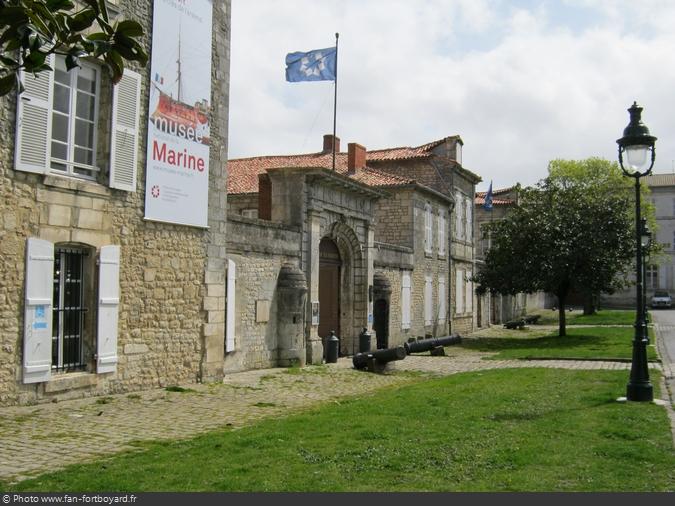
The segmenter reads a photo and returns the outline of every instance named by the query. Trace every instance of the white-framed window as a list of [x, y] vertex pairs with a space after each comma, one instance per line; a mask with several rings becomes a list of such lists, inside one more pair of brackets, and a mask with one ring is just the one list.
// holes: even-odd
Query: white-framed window
[[648, 265], [646, 268], [646, 277], [645, 281], [647, 289], [655, 289], [659, 287], [658, 281], [659, 279], [659, 270], [658, 266], [654, 265]]
[[[98, 257], [98, 276], [94, 277], [93, 258], [94, 248], [84, 248], [79, 245], [60, 244], [56, 245], [43, 239], [29, 238], [26, 244], [25, 302], [23, 352], [23, 383], [34, 383], [50, 381], [52, 372], [66, 372], [86, 369], [90, 361], [95, 357], [95, 373], [115, 373], [118, 360], [117, 349], [117, 333], [118, 323], [120, 246], [101, 246]], [[89, 306], [93, 300], [96, 307], [96, 324], [89, 318], [89, 324], [85, 322], [87, 313], [95, 308]], [[92, 286], [96, 294], [88, 293]], [[89, 276], [96, 278], [88, 281]]]
[[408, 271], [403, 271], [401, 279], [401, 325], [402, 329], [409, 329], [411, 326], [411, 273]]
[[52, 121], [50, 155], [50, 168], [53, 172], [93, 179], [98, 171], [96, 151], [100, 92], [100, 67], [82, 61], [81, 66], [68, 71], [65, 62], [65, 57], [58, 55], [56, 59], [54, 71], [54, 84], [52, 102]]
[[463, 239], [464, 228], [463, 225], [464, 219], [463, 215], [465, 211], [465, 208], [463, 204], [464, 201], [461, 192], [457, 191], [455, 194], [455, 204], [454, 208], [455, 218], [455, 239]]
[[433, 234], [432, 223], [433, 219], [432, 214], [432, 209], [430, 204], [426, 202], [424, 209], [424, 223], [425, 227], [424, 244], [424, 250], [427, 254], [432, 252], [433, 238]]
[[447, 316], [446, 305], [446, 298], [447, 300], [446, 292], [446, 282], [444, 276], [439, 276], [438, 281], [438, 322], [445, 322]]
[[[45, 62], [54, 68], [54, 72], [43, 72], [36, 75], [21, 73], [20, 77], [26, 91], [18, 95], [15, 158], [15, 170], [43, 174], [54, 174], [92, 180], [120, 190], [135, 191], [138, 157], [141, 75], [126, 69], [118, 85], [105, 87], [113, 92], [102, 94], [103, 74], [102, 66], [82, 60], [81, 67], [66, 71], [64, 56], [50, 55]], [[109, 164], [103, 163], [101, 156], [97, 156], [102, 148], [99, 126], [108, 121], [110, 134], [109, 143], [110, 157]], [[107, 178], [101, 172], [106, 165], [110, 168]], [[103, 115], [103, 102], [107, 106]]]
[[473, 223], [472, 215], [473, 207], [473, 203], [470, 198], [467, 197], [465, 200], [465, 230], [464, 237], [466, 241], [471, 241], [473, 236], [473, 229], [472, 231]]
[[465, 295], [464, 308], [466, 313], [469, 313], [473, 311], [473, 282], [471, 281], [472, 273], [471, 271], [466, 271], [465, 284]]
[[446, 221], [447, 223], [445, 210], [441, 209], [438, 216], [438, 252], [439, 256], [445, 255], [446, 249]]
[[465, 312], [464, 300], [465, 290], [465, 284], [464, 271], [460, 269], [456, 270], [455, 291], [455, 314], [461, 314]]
[[241, 215], [248, 218], [258, 218], [258, 209], [256, 208], [251, 208], [247, 209], [242, 209], [241, 211]]
[[432, 325], [433, 321], [433, 294], [432, 279], [431, 275], [426, 275], [425, 278], [424, 301], [424, 313], [425, 325]]

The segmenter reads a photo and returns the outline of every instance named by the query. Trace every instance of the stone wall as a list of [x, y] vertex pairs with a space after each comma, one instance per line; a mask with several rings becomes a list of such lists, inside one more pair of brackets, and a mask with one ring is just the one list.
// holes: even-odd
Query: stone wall
[[236, 295], [235, 350], [228, 353], [225, 359], [225, 372], [276, 366], [278, 361], [277, 324], [277, 282], [281, 266], [287, 261], [299, 266], [302, 231], [298, 228], [293, 228], [263, 220], [245, 218], [231, 213], [228, 217], [228, 240], [227, 244], [228, 256], [236, 265]]
[[381, 199], [377, 204], [375, 208], [375, 241], [383, 243], [413, 248], [413, 223], [414, 217], [413, 208], [411, 204], [414, 191], [411, 187], [407, 189], [392, 189], [389, 197]]
[[375, 243], [374, 269], [383, 275], [388, 281], [391, 287], [389, 310], [389, 347], [405, 343], [409, 337], [413, 337], [411, 330], [402, 328], [402, 306], [401, 302], [402, 290], [402, 275], [403, 271], [412, 272], [414, 265], [413, 249], [381, 243]]
[[[226, 208], [224, 166], [226, 162], [229, 72], [230, 1], [214, 3], [214, 54], [211, 123], [211, 149], [209, 191], [209, 230], [144, 221], [145, 163], [150, 68], [129, 67], [142, 75], [140, 112], [139, 159], [136, 192], [111, 189], [100, 181], [86, 181], [58, 176], [32, 174], [14, 170], [14, 146], [16, 115], [16, 94], [0, 98], [0, 135], [7, 140], [0, 151], [0, 268], [2, 272], [0, 326], [0, 404], [30, 403], [65, 398], [135, 390], [222, 377], [223, 352], [222, 345], [224, 305], [204, 306], [205, 297], [210, 296], [224, 301], [225, 218]], [[119, 362], [115, 373], [96, 374], [92, 357], [85, 357], [88, 364], [85, 372], [52, 374], [52, 381], [25, 385], [22, 381], [25, 258], [26, 242], [30, 236], [61, 244], [72, 244], [88, 247], [95, 256], [103, 245], [121, 245], [120, 298], [117, 343]], [[149, 52], [153, 3], [142, 0], [120, 1], [122, 16], [138, 20], [146, 29], [144, 43]], [[93, 329], [96, 316], [95, 296], [92, 292], [86, 328]], [[89, 333], [84, 339], [92, 345], [96, 336]], [[108, 118], [101, 117], [100, 124], [108, 123]]]

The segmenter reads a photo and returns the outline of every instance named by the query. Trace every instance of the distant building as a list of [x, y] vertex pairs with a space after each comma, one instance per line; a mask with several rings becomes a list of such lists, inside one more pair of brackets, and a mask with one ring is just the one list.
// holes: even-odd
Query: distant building
[[[491, 245], [492, 238], [485, 228], [486, 224], [504, 219], [512, 209], [518, 205], [520, 184], [502, 189], [493, 189], [492, 197], [492, 210], [484, 208], [487, 192], [477, 192], [475, 200], [476, 226], [475, 234], [477, 239], [476, 254], [476, 267], [479, 271], [484, 266], [487, 253]], [[477, 296], [479, 308], [478, 315], [480, 328], [492, 324], [500, 324], [525, 314], [528, 309], [536, 309], [550, 306], [550, 298], [540, 292], [533, 294], [500, 295], [487, 292], [481, 296]]]
[[[363, 328], [374, 331], [372, 347], [392, 347], [413, 338], [471, 332], [474, 327], [473, 289], [470, 279], [474, 270], [472, 204], [475, 185], [481, 178], [461, 167], [461, 139], [456, 135], [414, 148], [404, 147], [372, 151], [350, 142], [347, 152], [340, 152], [340, 140], [326, 134], [321, 152], [290, 156], [264, 156], [228, 161], [228, 256], [236, 273], [234, 332], [235, 351], [226, 358], [226, 370], [321, 362], [325, 342], [332, 330], [339, 336], [341, 354], [357, 353], [359, 335]], [[279, 290], [288, 286], [283, 279], [291, 270], [300, 287], [296, 292], [294, 309], [282, 308]], [[332, 151], [335, 144], [336, 170], [332, 171]], [[295, 315], [289, 324], [287, 314]]]
[[[657, 230], [652, 232], [652, 240], [662, 245], [662, 253], [655, 258], [648, 258], [647, 261], [645, 282], [648, 300], [652, 296], [655, 290], [665, 290], [675, 296], [675, 272], [674, 268], [675, 250], [675, 174], [653, 174], [641, 179], [642, 183], [648, 185], [651, 192], [650, 199], [654, 205], [656, 218]], [[608, 307], [622, 307], [635, 308], [634, 266], [630, 271], [631, 286], [613, 294], [601, 294], [601, 305]]]

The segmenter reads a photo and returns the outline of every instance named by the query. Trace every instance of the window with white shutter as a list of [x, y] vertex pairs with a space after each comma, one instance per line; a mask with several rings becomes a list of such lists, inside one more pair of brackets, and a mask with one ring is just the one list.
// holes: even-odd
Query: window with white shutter
[[473, 229], [472, 231], [473, 223], [472, 216], [473, 204], [470, 198], [467, 197], [465, 200], [465, 210], [466, 208], [465, 214], [466, 218], [465, 223], [465, 238], [467, 241], [471, 241], [473, 236]]
[[464, 303], [465, 286], [464, 285], [464, 270], [457, 270], [456, 273], [455, 299], [455, 314], [461, 314], [465, 312]]
[[102, 246], [99, 258], [99, 283], [97, 339], [97, 373], [104, 373], [115, 372], [118, 360], [117, 345], [119, 298], [120, 291], [119, 286], [120, 246]]
[[139, 133], [141, 75], [125, 68], [124, 75], [119, 83], [114, 87], [113, 100], [110, 175], [110, 187], [131, 192], [136, 190]]
[[51, 375], [52, 353], [51, 349], [52, 331], [52, 324], [54, 249], [54, 245], [47, 241], [34, 238], [28, 238], [26, 246], [25, 309], [24, 317], [23, 378], [23, 383], [34, 383], [48, 381]]
[[401, 323], [402, 329], [409, 329], [411, 326], [411, 273], [407, 271], [402, 273], [401, 286], [402, 286], [401, 299]]
[[473, 312], [473, 282], [471, 281], [472, 271], [467, 271], [465, 283], [466, 294], [465, 295], [465, 309], [467, 313]]
[[438, 254], [441, 256], [445, 255], [446, 247], [446, 236], [445, 232], [446, 228], [446, 214], [444, 210], [440, 210], [438, 218]]
[[226, 295], [227, 293], [226, 306], [226, 334], [225, 351], [230, 352], [235, 350], [235, 320], [236, 316], [235, 312], [236, 292], [236, 265], [232, 260], [228, 259]]
[[461, 192], [457, 191], [455, 194], [455, 204], [454, 208], [455, 218], [455, 239], [462, 239], [464, 231], [463, 222], [464, 207], [463, 203], [464, 201]]
[[424, 311], [425, 325], [431, 325], [433, 322], [433, 298], [432, 277], [428, 274], [425, 278], [424, 303]]
[[[49, 151], [52, 126], [52, 113], [51, 115], [54, 76], [54, 72], [42, 72], [35, 75], [21, 72], [20, 77], [25, 89], [23, 93], [18, 95], [15, 158], [15, 170], [46, 174], [49, 169]], [[50, 55], [45, 62], [52, 67], [54, 60], [54, 56]]]
[[425, 219], [424, 217], [425, 230], [424, 249], [427, 254], [432, 252], [433, 239], [432, 220], [432, 210], [431, 205], [427, 203], [425, 206]]
[[446, 305], [446, 284], [444, 276], [439, 276], [438, 281], [438, 322], [445, 322], [447, 316]]

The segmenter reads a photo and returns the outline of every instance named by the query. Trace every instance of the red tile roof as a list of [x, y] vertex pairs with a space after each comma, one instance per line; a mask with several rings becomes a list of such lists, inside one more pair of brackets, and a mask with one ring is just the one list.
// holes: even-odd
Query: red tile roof
[[[258, 193], [258, 175], [272, 168], [318, 168], [332, 169], [332, 153], [322, 152], [302, 155], [268, 156], [228, 160], [228, 194]], [[386, 187], [407, 185], [415, 183], [415, 180], [384, 173], [368, 167], [358, 170], [352, 174], [348, 174], [347, 159], [347, 153], [336, 153], [336, 172], [343, 175], [347, 175], [360, 182], [375, 187]]]
[[[493, 205], [510, 205], [515, 203], [515, 201], [511, 199], [496, 199], [494, 197], [492, 201]], [[481, 196], [476, 195], [475, 200], [475, 204], [477, 205], [481, 205], [485, 204], [485, 195]]]
[[[332, 152], [320, 152], [298, 155], [266, 156], [228, 160], [228, 194], [258, 193], [258, 175], [271, 168], [299, 168], [303, 167], [332, 169]], [[388, 187], [415, 184], [415, 180], [386, 173], [376, 170], [369, 166], [352, 174], [348, 174], [347, 161], [347, 153], [342, 152], [336, 154], [336, 171], [341, 174], [348, 175], [356, 180], [375, 187]], [[432, 156], [432, 150], [450, 139], [458, 139], [458, 136], [451, 136], [416, 147], [399, 147], [366, 152], [366, 162], [376, 163], [382, 161], [422, 159]]]
[[400, 160], [418, 159], [431, 157], [433, 149], [450, 139], [457, 139], [457, 136], [452, 136], [428, 143], [424, 145], [416, 147], [400, 147], [369, 151], [367, 153], [367, 160], [375, 162], [381, 161]]

